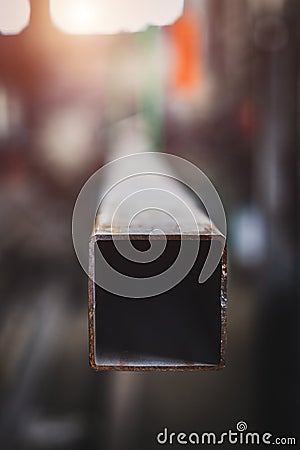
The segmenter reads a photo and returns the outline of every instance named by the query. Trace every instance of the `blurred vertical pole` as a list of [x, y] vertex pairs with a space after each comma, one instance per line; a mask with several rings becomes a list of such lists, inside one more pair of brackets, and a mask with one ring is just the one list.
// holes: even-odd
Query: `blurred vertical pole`
[[255, 155], [253, 179], [255, 187], [255, 199], [265, 222], [267, 239], [265, 257], [258, 276], [259, 290], [261, 299], [260, 308], [260, 322], [258, 326], [258, 395], [259, 423], [262, 428], [274, 433], [286, 433], [293, 437], [297, 431], [298, 341], [297, 253], [298, 212], [297, 169], [298, 154], [297, 147], [298, 78], [297, 63], [299, 55], [299, 46], [297, 40], [297, 32], [300, 25], [299, 18], [299, 2], [287, 0], [279, 11], [255, 15], [253, 23], [253, 34], [256, 60], [254, 78], [254, 89], [258, 108], [260, 125], [255, 146]]
[[164, 45], [164, 38], [162, 29], [151, 27], [142, 33], [137, 33], [136, 37], [137, 51], [137, 57], [139, 60], [140, 82], [137, 94], [137, 109], [142, 117], [144, 118], [147, 129], [149, 141], [151, 141], [151, 150], [157, 150], [162, 151], [164, 146], [164, 89], [163, 82], [166, 68], [163, 63], [166, 57]]
[[225, 13], [226, 1], [221, 2], [217, 0], [206, 0], [205, 7], [206, 7], [207, 29], [206, 47], [207, 49], [207, 65], [209, 66], [211, 73], [217, 74], [218, 78], [222, 79], [226, 73], [226, 67], [224, 47], [224, 43], [222, 33], [225, 30], [219, 25], [224, 23], [224, 17]]

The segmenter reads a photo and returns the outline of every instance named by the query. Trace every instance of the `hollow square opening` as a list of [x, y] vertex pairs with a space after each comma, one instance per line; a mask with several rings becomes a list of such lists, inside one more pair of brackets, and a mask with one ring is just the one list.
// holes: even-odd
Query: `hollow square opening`
[[[202, 240], [195, 264], [185, 278], [170, 290], [154, 297], [142, 298], [127, 298], [111, 293], [96, 285], [95, 290], [95, 362], [98, 368], [134, 369], [139, 368], [173, 368], [219, 366], [221, 357], [221, 261], [211, 277], [204, 284], [199, 284], [198, 279], [210, 246], [210, 240]], [[132, 262], [120, 255], [111, 240], [99, 240], [95, 243], [110, 265], [119, 272], [132, 277], [150, 277], [165, 270], [175, 261], [180, 245], [180, 240], [168, 239], [165, 251], [156, 261], [144, 264]], [[149, 244], [146, 239], [133, 240], [132, 244], [141, 251], [146, 250]], [[101, 262], [95, 251], [95, 270], [101, 272]], [[198, 243], [194, 240], [189, 240], [184, 244], [191, 247]], [[155, 240], [151, 245], [157, 245]]]

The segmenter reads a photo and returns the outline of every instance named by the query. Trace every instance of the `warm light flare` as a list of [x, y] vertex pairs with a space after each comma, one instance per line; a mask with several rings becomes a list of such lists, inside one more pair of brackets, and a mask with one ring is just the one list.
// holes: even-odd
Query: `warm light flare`
[[30, 4], [29, 0], [0, 0], [0, 33], [5, 34], [17, 34], [21, 32], [29, 24], [30, 16]]
[[113, 34], [121, 32], [133, 32], [142, 31], [150, 25], [162, 26], [172, 23], [181, 16], [184, 5], [184, 0], [50, 0], [51, 17], [56, 26], [65, 32], [73, 34]]

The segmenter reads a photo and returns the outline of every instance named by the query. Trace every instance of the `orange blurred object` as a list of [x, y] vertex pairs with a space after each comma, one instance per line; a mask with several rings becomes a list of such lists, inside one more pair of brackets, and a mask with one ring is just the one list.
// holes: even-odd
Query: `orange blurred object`
[[171, 35], [174, 43], [175, 63], [175, 67], [173, 72], [174, 82], [176, 90], [186, 93], [194, 90], [200, 87], [202, 83], [204, 74], [203, 67], [202, 29], [198, 14], [194, 14], [190, 11], [186, 11], [182, 17], [173, 25], [171, 27]]

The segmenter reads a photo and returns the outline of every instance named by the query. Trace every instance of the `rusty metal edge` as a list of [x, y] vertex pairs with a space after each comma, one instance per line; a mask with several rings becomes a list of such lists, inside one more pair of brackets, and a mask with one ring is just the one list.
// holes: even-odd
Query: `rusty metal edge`
[[[98, 372], [107, 371], [130, 371], [134, 372], [139, 371], [202, 371], [215, 371], [225, 368], [225, 358], [227, 343], [227, 246], [226, 244], [222, 256], [221, 285], [220, 294], [221, 316], [221, 332], [220, 363], [217, 365], [186, 365], [182, 366], [172, 365], [166, 365], [162, 366], [158, 365], [127, 366], [109, 365], [97, 365], [95, 354], [95, 286], [93, 281], [95, 268], [94, 263], [94, 246], [97, 241], [107, 239], [107, 235], [95, 234], [91, 236], [89, 244], [89, 269], [88, 292], [88, 317], [89, 339], [89, 363], [92, 369]], [[199, 239], [204, 240], [219, 239], [223, 240], [225, 238], [221, 235], [184, 235], [183, 239]], [[147, 235], [132, 235], [130, 237], [135, 239], [138, 236], [138, 239], [147, 239]], [[178, 239], [178, 235], [170, 235], [166, 238], [174, 241]], [[110, 235], [109, 239], [113, 239]]]

